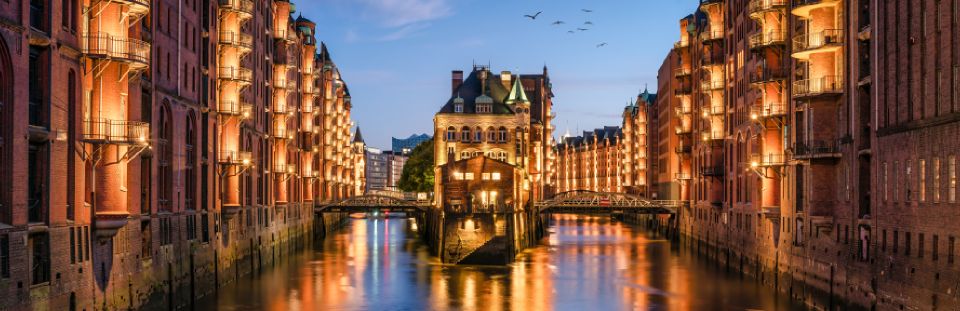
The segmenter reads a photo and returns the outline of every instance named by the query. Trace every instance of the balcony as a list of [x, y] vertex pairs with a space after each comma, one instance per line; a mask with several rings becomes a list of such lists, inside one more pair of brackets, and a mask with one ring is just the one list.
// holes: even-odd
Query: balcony
[[795, 143], [794, 150], [794, 158], [799, 159], [815, 159], [838, 158], [842, 156], [838, 142], [834, 140], [810, 140], [812, 141], [800, 142]]
[[786, 165], [786, 158], [784, 154], [753, 154], [751, 157], [750, 167], [771, 167], [782, 166]]
[[679, 97], [683, 96], [687, 96], [691, 95], [692, 91], [692, 87], [691, 87], [690, 83], [682, 83], [679, 85], [675, 86], [674, 90], [675, 96]]
[[675, 176], [675, 180], [683, 181], [687, 180], [691, 180], [692, 178], [691, 174], [687, 173], [676, 173]]
[[804, 33], [797, 35], [793, 38], [793, 52], [792, 57], [798, 59], [808, 59], [811, 54], [837, 51], [841, 49], [843, 44], [843, 33], [841, 29], [826, 29], [818, 32], [808, 33]]
[[678, 135], [688, 135], [692, 133], [692, 126], [686, 125], [688, 126], [682, 125], [677, 125], [675, 128], [675, 133]]
[[83, 131], [81, 139], [85, 142], [99, 144], [127, 145], [144, 147], [149, 145], [149, 124], [145, 122], [137, 121], [98, 119], [92, 120], [83, 120]]
[[295, 173], [296, 169], [294, 165], [290, 164], [275, 164], [273, 167], [273, 172], [277, 174], [286, 175], [291, 175]]
[[700, 168], [700, 174], [703, 176], [715, 177], [719, 177], [724, 176], [724, 170], [723, 166], [719, 165], [715, 166], [704, 166]]
[[296, 32], [293, 29], [286, 28], [282, 29], [276, 29], [274, 32], [274, 39], [288, 42], [289, 43], [296, 42], [297, 38]]
[[704, 132], [702, 133], [701, 134], [701, 139], [705, 142], [719, 142], [725, 139], [722, 133], [714, 132]]
[[674, 43], [674, 49], [680, 49], [689, 47], [689, 41], [687, 40], [682, 39]]
[[278, 77], [274, 79], [274, 83], [273, 85], [275, 89], [281, 89], [289, 91], [292, 91], [296, 89], [296, 82], [297, 81], [284, 78]]
[[128, 14], [135, 16], [140, 16], [149, 13], [151, 5], [151, 0], [111, 0], [114, 2], [120, 3], [126, 5], [128, 8]]
[[679, 78], [689, 76], [692, 74], [692, 69], [688, 68], [681, 67], [674, 70], [674, 77]]
[[133, 69], [142, 70], [149, 67], [150, 59], [150, 51], [151, 47], [149, 43], [135, 39], [123, 37], [116, 37], [104, 32], [98, 32], [94, 33], [87, 33], [82, 36], [82, 51], [86, 57], [90, 58], [117, 61], [123, 62], [127, 64]]
[[749, 45], [751, 49], [755, 51], [767, 48], [781, 48], [785, 46], [786, 42], [786, 32], [783, 30], [771, 30], [773, 31], [759, 32], [751, 35], [749, 39]]
[[708, 93], [706, 92], [718, 91], [722, 90], [724, 86], [724, 81], [722, 80], [712, 81], [714, 80], [708, 80], [706, 81], [702, 81], [701, 84], [701, 92]]
[[700, 0], [700, 5], [702, 10], [705, 10], [712, 6], [717, 6], [722, 4], [724, 0]]
[[252, 49], [253, 45], [253, 37], [250, 35], [235, 32], [231, 31], [219, 31], [219, 43], [223, 45], [236, 47], [244, 52], [248, 52]]
[[841, 0], [793, 0], [793, 9], [791, 13], [796, 16], [806, 19], [812, 19], [812, 11], [823, 8], [831, 7], [835, 7], [841, 3]]
[[246, 68], [238, 67], [220, 67], [218, 71], [218, 77], [219, 79], [248, 84], [252, 82], [253, 78], [252, 79], [253, 74], [251, 70]]
[[273, 106], [272, 112], [275, 114], [280, 115], [290, 115], [293, 113], [293, 109], [286, 104], [285, 102], [279, 101], [274, 101]]
[[254, 5], [253, 1], [247, 0], [219, 0], [219, 8], [224, 11], [236, 13], [244, 19], [253, 17]]
[[843, 93], [843, 83], [840, 76], [824, 76], [819, 78], [799, 80], [794, 82], [793, 87], [793, 98], [811, 98], [821, 96], [835, 96]]
[[236, 151], [219, 151], [217, 159], [218, 163], [223, 165], [246, 166], [251, 165], [252, 161], [252, 152]]
[[757, 69], [750, 72], [750, 82], [754, 84], [764, 84], [774, 82], [781, 82], [787, 79], [789, 73], [784, 68], [780, 67], [770, 66], [765, 65], [761, 65], [756, 68]]
[[680, 106], [675, 108], [676, 115], [680, 116], [692, 114], [692, 107], [690, 106]]
[[765, 120], [771, 118], [775, 118], [782, 117], [786, 116], [787, 112], [787, 108], [785, 104], [781, 103], [768, 103], [758, 107], [752, 107], [751, 112], [751, 119], [756, 120]]
[[701, 63], [701, 67], [705, 67], [720, 66], [724, 64], [724, 58], [722, 53], [716, 52], [718, 53], [705, 53], [700, 57]]
[[245, 119], [251, 117], [253, 112], [253, 105], [248, 102], [244, 102], [220, 100], [219, 104], [219, 108], [218, 112], [221, 114], [233, 116], [240, 116]]
[[678, 145], [675, 149], [675, 153], [680, 154], [690, 154], [692, 151], [692, 146], [688, 145]]
[[702, 42], [706, 43], [718, 40], [722, 40], [724, 35], [724, 31], [720, 30], [719, 31], [715, 30], [711, 31], [705, 31], [701, 32], [700, 37]]
[[782, 14], [788, 5], [787, 0], [752, 0], [748, 5], [748, 11], [751, 17], [757, 20], [762, 20], [765, 13], [780, 13]]
[[274, 139], [288, 140], [293, 138], [293, 131], [288, 129], [285, 125], [274, 125], [272, 134], [271, 135]]
[[711, 106], [706, 106], [702, 108], [703, 117], [707, 117], [714, 116], [723, 115], [725, 111], [724, 107], [721, 105], [709, 105]]

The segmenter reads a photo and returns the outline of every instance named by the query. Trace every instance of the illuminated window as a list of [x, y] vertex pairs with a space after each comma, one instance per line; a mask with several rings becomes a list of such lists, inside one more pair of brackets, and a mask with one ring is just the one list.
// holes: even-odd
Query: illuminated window
[[933, 160], [933, 203], [939, 203], [941, 196], [941, 178], [940, 160], [937, 156]]
[[491, 180], [491, 174], [489, 173], [482, 173], [482, 180]]
[[474, 173], [465, 173], [464, 178], [466, 180], [474, 180]]
[[948, 172], [949, 176], [948, 185], [948, 202], [952, 203], [956, 202], [957, 188], [957, 165], [956, 161], [955, 156], [951, 155], [948, 159]]
[[447, 130], [447, 135], [446, 140], [449, 141], [456, 141], [456, 132], [455, 128], [451, 127], [450, 126]]
[[926, 202], [926, 168], [925, 166], [926, 162], [924, 159], [920, 159], [918, 164], [919, 166], [918, 170], [919, 186], [919, 202]]
[[495, 172], [491, 174], [492, 181], [493, 180], [497, 181], [501, 180], [501, 174], [499, 172]]
[[464, 174], [460, 172], [454, 172], [453, 175], [454, 179], [457, 180], [463, 180], [464, 178]]

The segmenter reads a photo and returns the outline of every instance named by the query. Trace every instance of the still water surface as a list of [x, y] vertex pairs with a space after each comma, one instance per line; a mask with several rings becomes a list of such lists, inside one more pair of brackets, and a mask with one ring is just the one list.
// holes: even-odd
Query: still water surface
[[401, 218], [379, 219], [352, 219], [346, 227], [320, 242], [313, 248], [257, 275], [245, 277], [236, 283], [221, 289], [218, 295], [199, 302], [198, 310], [552, 310], [802, 310], [802, 307], [749, 278], [743, 278], [689, 252], [673, 246], [670, 241], [654, 237], [634, 226], [611, 220], [607, 217], [558, 215], [552, 218], [548, 236], [538, 246], [522, 254], [516, 263], [506, 267], [470, 267], [442, 265], [429, 255], [426, 246], [416, 237], [414, 221]]

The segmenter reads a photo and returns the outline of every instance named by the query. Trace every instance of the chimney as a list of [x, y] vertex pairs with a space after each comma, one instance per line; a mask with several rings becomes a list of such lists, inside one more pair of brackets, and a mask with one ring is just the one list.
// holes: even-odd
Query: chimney
[[452, 72], [452, 93], [456, 91], [463, 82], [463, 71], [459, 70], [455, 70], [453, 71]]
[[502, 71], [500, 76], [501, 78], [501, 82], [504, 88], [508, 90], [512, 89], [511, 88], [512, 76], [510, 71]]

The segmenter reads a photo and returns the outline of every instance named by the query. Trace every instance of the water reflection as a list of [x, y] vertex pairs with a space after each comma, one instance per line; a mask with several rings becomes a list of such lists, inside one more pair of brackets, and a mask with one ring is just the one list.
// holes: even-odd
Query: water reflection
[[560, 215], [552, 217], [549, 236], [538, 247], [523, 253], [517, 263], [506, 267], [448, 266], [439, 264], [416, 237], [416, 224], [406, 219], [353, 219], [347, 228], [326, 239], [312, 251], [295, 257], [260, 275], [246, 278], [200, 303], [200, 309], [241, 310], [253, 309], [284, 310], [572, 310], [788, 310], [801, 308], [753, 281], [723, 271], [709, 262], [671, 247], [670, 241], [653, 238], [632, 226], [600, 217]]

